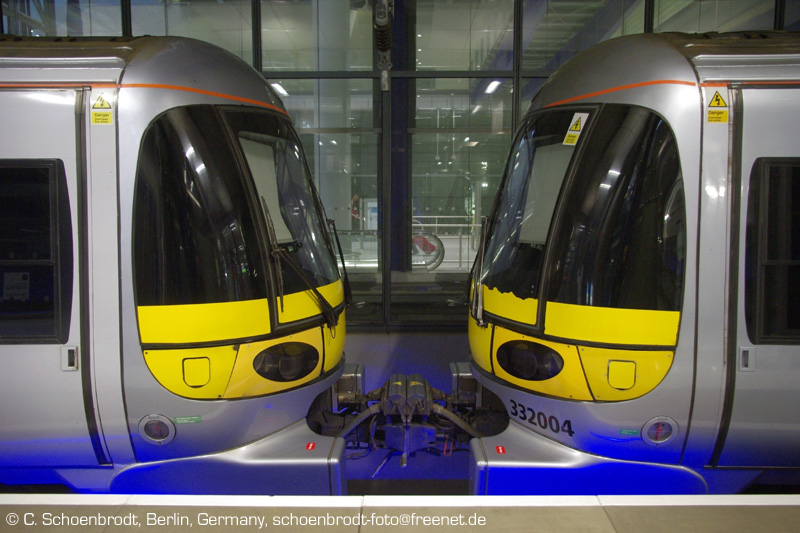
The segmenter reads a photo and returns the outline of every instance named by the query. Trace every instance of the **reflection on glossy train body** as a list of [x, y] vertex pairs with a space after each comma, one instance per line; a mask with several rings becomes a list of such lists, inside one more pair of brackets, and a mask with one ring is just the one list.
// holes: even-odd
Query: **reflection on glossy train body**
[[64, 483], [81, 490], [130, 492], [231, 493], [341, 493], [341, 444], [309, 432], [304, 417], [314, 397], [335, 382], [344, 361], [344, 291], [323, 213], [298, 138], [280, 100], [257, 72], [230, 54], [206, 43], [179, 38], [91, 39], [5, 39], [0, 39], [0, 104], [5, 114], [0, 150], [0, 268], [3, 290], [0, 302], [0, 353], [4, 369], [0, 381], [0, 483]]
[[499, 436], [473, 440], [472, 482], [475, 493], [567, 494], [736, 492], [752, 482], [767, 483], [796, 479], [800, 462], [800, 349], [800, 294], [794, 281], [800, 264], [800, 153], [793, 130], [800, 119], [800, 38], [791, 33], [703, 35], [649, 34], [619, 38], [595, 46], [562, 66], [536, 95], [516, 137], [472, 277], [470, 335], [473, 371], [483, 385], [502, 397], [513, 423]]

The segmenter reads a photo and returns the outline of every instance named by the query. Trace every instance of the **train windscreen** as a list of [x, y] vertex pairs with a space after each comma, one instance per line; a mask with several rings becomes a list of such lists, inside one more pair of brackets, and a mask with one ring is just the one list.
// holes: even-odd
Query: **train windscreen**
[[327, 285], [338, 279], [338, 272], [323, 224], [324, 220], [310, 174], [306, 165], [301, 146], [287, 122], [271, 114], [231, 109], [225, 112], [225, 116], [243, 153], [253, 180], [258, 201], [267, 217], [266, 224], [274, 240], [273, 244], [286, 250], [290, 261], [294, 262], [295, 268], [281, 263], [281, 275], [285, 292], [296, 292], [310, 288], [304, 285], [309, 283], [316, 287]]
[[507, 164], [491, 230], [491, 237], [486, 248], [482, 284], [505, 293], [509, 292], [522, 299], [537, 297], [541, 268], [547, 236], [558, 196], [579, 137], [566, 137], [576, 114], [571, 111], [556, 111], [538, 115], [527, 121], [517, 134], [512, 152]]
[[[322, 213], [299, 143], [288, 120], [273, 113], [242, 107], [221, 108], [199, 105], [171, 109], [155, 120], [145, 133], [140, 151], [134, 206], [134, 263], [137, 305], [172, 305], [229, 302], [267, 298], [270, 286], [277, 286], [282, 295], [330, 284], [339, 277], [327, 234], [324, 229]], [[282, 264], [275, 283], [268, 282], [270, 247], [286, 250], [297, 269]]]
[[607, 105], [600, 108], [546, 110], [528, 118], [516, 138], [491, 222], [480, 281], [486, 287], [524, 299], [529, 298], [569, 304], [630, 309], [677, 310], [681, 309], [686, 240], [683, 185], [676, 140], [666, 121], [649, 111], [635, 106]]

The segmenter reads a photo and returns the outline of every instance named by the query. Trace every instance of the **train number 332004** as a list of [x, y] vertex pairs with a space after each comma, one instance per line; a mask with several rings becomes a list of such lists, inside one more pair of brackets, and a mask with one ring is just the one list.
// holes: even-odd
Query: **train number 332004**
[[533, 409], [510, 398], [510, 416], [515, 417], [523, 421], [527, 421], [534, 426], [538, 425], [541, 429], [548, 430], [554, 433], [567, 433], [571, 438], [574, 434], [571, 421], [567, 419], [562, 422], [556, 417], [551, 415], [549, 416], [541, 411], [538, 412]]

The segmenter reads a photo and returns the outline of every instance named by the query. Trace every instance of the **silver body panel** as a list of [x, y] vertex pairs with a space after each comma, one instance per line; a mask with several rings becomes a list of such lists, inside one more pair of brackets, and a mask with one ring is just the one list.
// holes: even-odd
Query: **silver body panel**
[[[757, 158], [789, 158], [798, 155], [797, 139], [777, 124], [794, 124], [800, 117], [800, 107], [795, 104], [799, 88], [744, 88], [740, 96], [744, 112], [742, 145], [741, 184], [742, 198], [739, 218], [739, 275], [731, 281], [737, 285], [738, 300], [732, 310], [739, 326], [730, 341], [735, 354], [735, 393], [732, 406], [730, 427], [719, 461], [720, 466], [793, 467], [800, 466], [800, 412], [798, 408], [798, 379], [800, 375], [800, 346], [785, 344], [753, 344], [745, 327], [745, 269], [746, 228], [750, 174]], [[798, 280], [787, 280], [791, 284]]]
[[[81, 370], [62, 370], [62, 345], [3, 345], [3, 372], [0, 378], [0, 401], [4, 407], [0, 430], [4, 444], [4, 453], [0, 454], [0, 466], [38, 466], [62, 463], [78, 466], [97, 461], [86, 427]], [[61, 159], [64, 163], [70, 197], [77, 197], [80, 190], [76, 152], [76, 104], [83, 97], [74, 89], [0, 91], [0, 103], [8, 123], [24, 125], [21, 131], [0, 144], [0, 158], [34, 159], [42, 156], [40, 143], [49, 148], [46, 156]], [[70, 319], [71, 324], [80, 324], [80, 307], [90, 303], [82, 301], [79, 277], [73, 276], [73, 303]], [[83, 345], [79, 328], [73, 327], [64, 346], [73, 348], [80, 354], [89, 347]], [[72, 256], [78, 259], [80, 242], [77, 238], [73, 242]], [[72, 227], [78, 224], [77, 209], [71, 208]], [[70, 450], [66, 453], [52, 442], [63, 443]], [[44, 131], [35, 125], [43, 123], [50, 125]], [[4, 294], [8, 284], [4, 277]], [[30, 143], [31, 138], [37, 139], [37, 143]]]
[[[504, 432], [496, 436], [472, 440], [470, 445], [473, 459], [470, 472], [472, 494], [517, 495], [579, 494], [583, 495], [606, 494], [651, 494], [702, 493], [707, 492], [706, 482], [695, 472], [682, 466], [612, 459], [582, 452], [533, 433], [513, 421]], [[610, 485], [608, 477], [613, 477], [616, 481]]]
[[[33, 44], [6, 42], [0, 48], [0, 104], [4, 108], [6, 128], [0, 148], [0, 159], [57, 157], [66, 163], [74, 234], [74, 293], [69, 341], [63, 346], [48, 344], [0, 344], [4, 368], [0, 381], [3, 423], [0, 427], [0, 483], [27, 483], [65, 481], [77, 488], [96, 491], [111, 490], [113, 486], [144, 489], [154, 470], [134, 467], [142, 462], [163, 461], [184, 491], [214, 492], [213, 488], [179, 478], [189, 473], [180, 465], [215, 463], [209, 474], [219, 475], [228, 464], [238, 473], [252, 462], [259, 463], [249, 486], [229, 486], [236, 493], [287, 493], [284, 481], [299, 461], [310, 482], [298, 486], [298, 492], [342, 493], [341, 445], [334, 442], [321, 443], [325, 457], [306, 462], [290, 458], [284, 451], [293, 438], [303, 447], [309, 441], [304, 418], [315, 395], [334, 384], [342, 368], [304, 387], [276, 395], [232, 401], [198, 401], [178, 397], [161, 387], [147, 368], [142, 353], [133, 294], [132, 255], [132, 202], [139, 147], [144, 131], [154, 118], [172, 107], [196, 104], [255, 105], [285, 114], [282, 103], [259, 74], [242, 61], [217, 47], [188, 38], [144, 38], [110, 41], [87, 39], [65, 46], [52, 41]], [[139, 437], [139, 421], [153, 414], [192, 422], [178, 425], [175, 438], [167, 445], [157, 446]], [[62, 371], [63, 347], [76, 347], [88, 363], [75, 371]], [[77, 178], [82, 151], [85, 155], [85, 190]], [[98, 102], [105, 102], [102, 120], [92, 116]], [[79, 211], [85, 219], [85, 232], [79, 231]], [[80, 260], [80, 246], [86, 245], [86, 255]], [[205, 457], [227, 449], [225, 456]], [[85, 207], [79, 207], [80, 196], [85, 195]], [[187, 463], [168, 462], [182, 457]], [[124, 481], [113, 480], [122, 471]], [[83, 128], [85, 139], [75, 137]], [[86, 426], [93, 419], [96, 429]]]
[[[686, 205], [686, 271], [678, 342], [670, 372], [653, 391], [637, 399], [613, 403], [568, 401], [530, 393], [502, 383], [472, 366], [481, 384], [499, 395], [511, 414], [521, 404], [563, 421], [569, 419], [576, 434], [571, 436], [518, 419], [505, 433], [473, 444], [474, 490], [478, 493], [504, 493], [501, 484], [492, 481], [493, 467], [505, 477], [553, 482], [553, 491], [538, 487], [522, 493], [674, 492], [658, 484], [643, 490], [638, 483], [658, 478], [657, 469], [690, 480], [698, 473], [706, 482], [682, 484], [675, 478], [675, 492], [735, 492], [762, 473], [765, 466], [800, 468], [800, 418], [795, 407], [800, 403], [800, 349], [795, 345], [752, 345], [744, 324], [744, 258], [747, 186], [755, 157], [800, 157], [796, 138], [788, 127], [796, 121], [800, 100], [800, 39], [795, 35], [771, 35], [765, 39], [722, 36], [715, 38], [677, 34], [645, 34], [606, 41], [575, 57], [555, 73], [533, 99], [529, 113], [559, 106], [618, 103], [646, 107], [669, 122], [678, 143]], [[656, 447], [641, 438], [645, 423], [663, 417], [676, 421], [678, 435]], [[731, 354], [742, 348], [755, 352], [756, 370], [738, 373], [730, 379]], [[719, 90], [729, 104], [725, 123], [708, 122], [709, 104]], [[743, 94], [743, 117], [737, 115], [729, 96], [739, 84], [753, 83]], [[581, 482], [581, 475], [563, 469], [584, 469], [590, 488], [569, 488], [559, 476]], [[507, 450], [522, 449], [512, 460], [491, 453], [501, 443]], [[742, 161], [733, 138], [743, 119]], [[598, 483], [593, 473], [601, 464], [607, 481]], [[730, 301], [731, 283], [736, 284], [738, 300]], [[734, 211], [737, 196], [741, 197], [741, 211]], [[741, 168], [741, 176], [731, 175], [734, 168]], [[780, 88], [766, 89], [771, 84], [782, 84]]]
[[312, 432], [302, 419], [282, 431], [247, 445], [219, 453], [148, 463], [137, 463], [118, 473], [112, 482], [111, 491], [117, 493], [202, 494], [252, 494], [268, 480], [271, 495], [341, 495], [346, 493], [344, 455], [345, 441], [340, 438], [324, 437]]

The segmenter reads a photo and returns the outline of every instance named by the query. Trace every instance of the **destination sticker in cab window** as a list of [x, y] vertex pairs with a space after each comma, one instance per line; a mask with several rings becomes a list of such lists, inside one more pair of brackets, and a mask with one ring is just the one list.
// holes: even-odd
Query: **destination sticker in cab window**
[[575, 113], [571, 121], [563, 142], [564, 145], [569, 145], [573, 146], [577, 144], [578, 139], [588, 120], [589, 113]]

